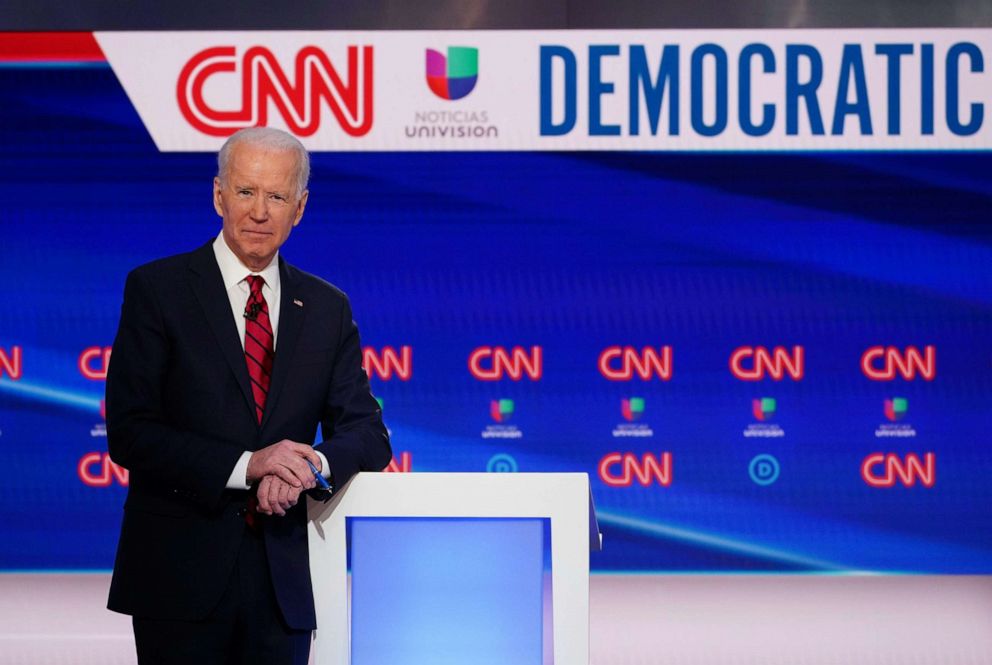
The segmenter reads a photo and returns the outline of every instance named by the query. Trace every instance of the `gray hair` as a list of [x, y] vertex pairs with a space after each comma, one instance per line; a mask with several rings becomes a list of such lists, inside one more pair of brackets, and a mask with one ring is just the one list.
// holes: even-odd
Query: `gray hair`
[[228, 138], [218, 153], [217, 159], [218, 167], [217, 177], [223, 182], [227, 173], [232, 149], [239, 144], [246, 144], [257, 147], [280, 151], [291, 151], [296, 153], [297, 159], [297, 187], [296, 196], [300, 196], [307, 189], [310, 173], [310, 160], [308, 152], [297, 138], [286, 132], [278, 129], [266, 127], [251, 127], [239, 130]]

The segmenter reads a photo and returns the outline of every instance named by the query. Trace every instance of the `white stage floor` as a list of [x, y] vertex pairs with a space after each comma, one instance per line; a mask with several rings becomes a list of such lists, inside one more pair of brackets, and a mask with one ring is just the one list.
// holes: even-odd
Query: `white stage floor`
[[[591, 640], [594, 665], [871, 665], [992, 665], [992, 577], [958, 576], [913, 576], [699, 575], [655, 576], [595, 575], [591, 584]], [[0, 574], [0, 665], [119, 665], [135, 663], [129, 618], [104, 610], [109, 578], [107, 574], [7, 574]]]

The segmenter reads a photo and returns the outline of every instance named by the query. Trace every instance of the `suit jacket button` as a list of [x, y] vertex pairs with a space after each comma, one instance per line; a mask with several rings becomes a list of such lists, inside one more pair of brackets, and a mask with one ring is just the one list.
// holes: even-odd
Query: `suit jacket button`
[[236, 515], [239, 517], [244, 517], [247, 513], [247, 509], [245, 508], [241, 508], [237, 511]]

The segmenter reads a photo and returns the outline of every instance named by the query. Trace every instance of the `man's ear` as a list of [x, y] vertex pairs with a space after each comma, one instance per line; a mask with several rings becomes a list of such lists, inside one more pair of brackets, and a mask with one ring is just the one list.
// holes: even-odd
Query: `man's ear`
[[213, 183], [213, 202], [216, 213], [222, 217], [224, 215], [221, 196], [222, 185], [219, 177], [215, 177]]
[[304, 190], [301, 196], [299, 201], [295, 219], [293, 223], [294, 227], [298, 225], [303, 215], [308, 199], [309, 194], [309, 190]]

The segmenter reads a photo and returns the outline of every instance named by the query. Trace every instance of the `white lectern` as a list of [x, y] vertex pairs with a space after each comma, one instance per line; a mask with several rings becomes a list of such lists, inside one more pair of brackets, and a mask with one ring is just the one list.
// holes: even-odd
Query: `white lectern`
[[[512, 570], [504, 594], [515, 595], [511, 588], [516, 579], [545, 577], [543, 609], [533, 612], [534, 603], [513, 608], [509, 621], [537, 622], [538, 640], [543, 653], [536, 662], [546, 665], [586, 665], [589, 661], [589, 551], [601, 548], [601, 539], [592, 503], [588, 475], [579, 473], [359, 473], [327, 503], [309, 502], [309, 547], [318, 629], [315, 634], [314, 665], [349, 665], [352, 661], [352, 632], [372, 627], [354, 617], [348, 565], [354, 573], [355, 612], [359, 587], [366, 593], [382, 581], [377, 574], [361, 573], [367, 582], [359, 582], [358, 571], [370, 568], [349, 558], [349, 536], [358, 548], [360, 523], [362, 533], [394, 533], [385, 546], [363, 546], [364, 557], [383, 553], [402, 558], [401, 550], [426, 542], [441, 552], [475, 560], [439, 565], [437, 559], [404, 558], [400, 566], [424, 566], [430, 576], [442, 573], [439, 584], [427, 583], [445, 592], [477, 593], [476, 587], [460, 589], [457, 574], [447, 580], [447, 571], [480, 570], [490, 578], [503, 571], [485, 571], [491, 556], [505, 549], [510, 558], [493, 557], [499, 567], [521, 566]], [[443, 613], [431, 599], [433, 588], [424, 588], [413, 603], [398, 600], [388, 605], [382, 621], [374, 626], [375, 635], [355, 635], [355, 643], [377, 639], [388, 645], [394, 630], [402, 630], [401, 624], [419, 621], [424, 613]], [[515, 522], [523, 526], [523, 544], [489, 547], [480, 543], [480, 533], [495, 525], [500, 538], [516, 529]], [[428, 522], [428, 540], [413, 540], [407, 527], [419, 521]], [[542, 534], [550, 534], [550, 553], [532, 555], [522, 551], [542, 546]], [[456, 622], [469, 626], [475, 615], [470, 604]], [[392, 570], [387, 558], [375, 560], [384, 576]], [[506, 625], [498, 622], [488, 629], [499, 636]], [[437, 657], [425, 662], [445, 662], [440, 644]], [[483, 663], [485, 650], [470, 662]], [[396, 662], [422, 662], [411, 657]]]

